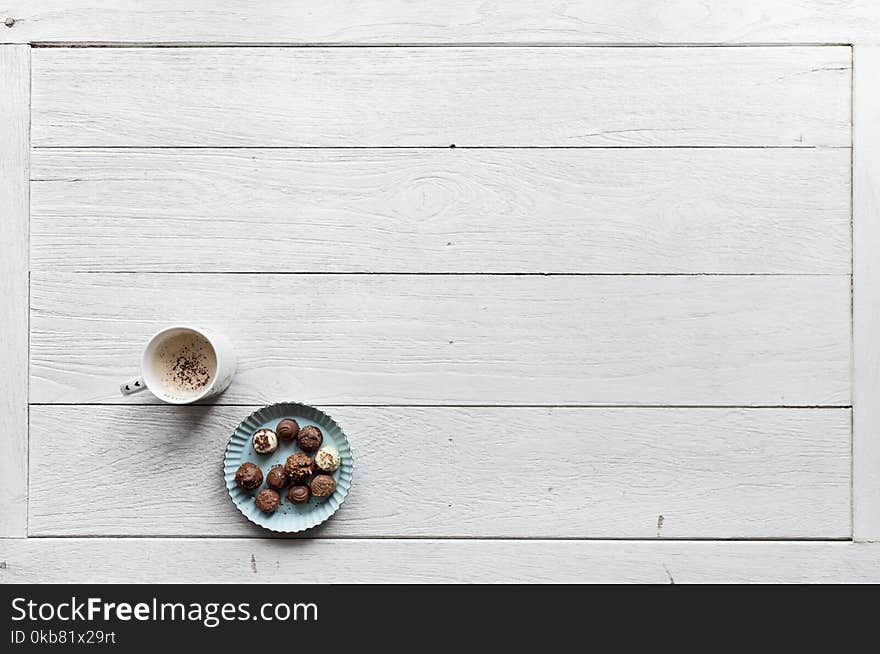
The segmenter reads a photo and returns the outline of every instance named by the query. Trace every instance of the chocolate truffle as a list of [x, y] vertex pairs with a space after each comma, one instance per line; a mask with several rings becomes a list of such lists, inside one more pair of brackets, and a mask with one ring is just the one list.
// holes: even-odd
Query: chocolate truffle
[[315, 467], [314, 462], [308, 455], [301, 452], [297, 452], [289, 456], [285, 462], [284, 469], [291, 481], [296, 484], [305, 481], [314, 471]]
[[288, 499], [295, 504], [302, 504], [307, 502], [310, 497], [310, 491], [307, 485], [293, 485], [288, 492]]
[[336, 481], [331, 475], [318, 475], [311, 481], [311, 488], [312, 494], [316, 497], [328, 497], [336, 490]]
[[325, 446], [318, 451], [315, 457], [315, 462], [318, 468], [325, 472], [331, 472], [335, 471], [340, 467], [341, 459], [339, 452], [334, 446]]
[[297, 437], [297, 441], [300, 448], [307, 452], [313, 452], [319, 449], [323, 441], [323, 436], [321, 430], [317, 427], [309, 425], [300, 429]]
[[258, 509], [266, 513], [272, 513], [277, 509], [280, 502], [280, 497], [277, 491], [268, 488], [260, 491], [256, 496], [256, 504]]
[[261, 469], [255, 464], [250, 462], [246, 462], [239, 467], [235, 475], [236, 484], [243, 490], [247, 491], [251, 491], [257, 488], [262, 484], [263, 476]]
[[279, 438], [284, 441], [290, 441], [297, 437], [300, 430], [299, 424], [293, 419], [284, 419], [280, 421], [276, 427], [276, 433]]
[[253, 436], [253, 446], [255, 451], [260, 454], [271, 454], [278, 448], [278, 440], [275, 432], [269, 429], [258, 429]]
[[266, 482], [269, 487], [275, 490], [279, 490], [288, 484], [288, 477], [282, 465], [276, 465], [266, 474]]

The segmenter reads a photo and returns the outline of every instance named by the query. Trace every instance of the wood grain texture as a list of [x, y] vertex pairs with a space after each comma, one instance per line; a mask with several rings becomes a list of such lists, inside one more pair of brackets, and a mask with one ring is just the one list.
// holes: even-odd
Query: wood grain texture
[[25, 536], [27, 531], [27, 518], [28, 314], [28, 224], [29, 216], [28, 189], [30, 48], [26, 46], [8, 46], [0, 46], [0, 225], [2, 232], [0, 239], [0, 506], [0, 536]]
[[147, 394], [119, 398], [118, 381], [136, 374], [144, 342], [162, 325], [195, 321], [227, 334], [236, 347], [240, 371], [217, 403], [249, 403], [294, 399], [315, 404], [506, 404], [850, 405], [850, 276], [548, 276], [101, 274], [32, 274], [31, 357], [31, 401], [149, 403]]
[[116, 0], [112, 3], [89, 0], [5, 0], [0, 18], [11, 16], [17, 20], [13, 28], [0, 30], [0, 42], [133, 42], [176, 43], [189, 42], [331, 44], [382, 43], [639, 43], [728, 43], [877, 42], [880, 34], [880, 12], [874, 0], [681, 0], [674, 2], [646, 2], [642, 0], [572, 0], [537, 3], [515, 0], [499, 3], [478, 3], [467, 0], [436, 2], [397, 0], [326, 0], [319, 2], [266, 2], [257, 4], [243, 0], [190, 0], [184, 4], [170, 0]]
[[[306, 536], [428, 537], [845, 538], [851, 534], [849, 409], [795, 409], [405, 408], [335, 407], [329, 410], [351, 438], [356, 455], [354, 491], [331, 521]], [[40, 536], [103, 535], [266, 536], [264, 532], [243, 518], [228, 499], [220, 464], [231, 430], [256, 407], [189, 407], [171, 412], [165, 407], [80, 407], [34, 406], [31, 415], [31, 461], [35, 470], [65, 470], [63, 475], [36, 475], [31, 483], [30, 534]]]
[[880, 582], [880, 548], [879, 544], [830, 542], [514, 541], [386, 540], [182, 539], [33, 539], [0, 541], [0, 557], [7, 565], [0, 568], [0, 583], [103, 582], [246, 583], [295, 583], [554, 582], [713, 583]]
[[196, 150], [36, 149], [32, 157], [32, 258], [34, 270], [142, 271], [439, 272], [758, 273], [850, 273], [850, 149], [780, 149], [348, 150]]
[[848, 47], [740, 48], [294, 48], [36, 49], [33, 54], [32, 138], [34, 146], [450, 146], [850, 146], [851, 55]]
[[854, 262], [853, 286], [854, 344], [853, 502], [854, 518], [854, 538], [858, 540], [880, 540], [880, 261], [878, 257], [880, 245], [880, 145], [880, 47], [854, 49], [855, 70], [854, 89], [853, 214]]

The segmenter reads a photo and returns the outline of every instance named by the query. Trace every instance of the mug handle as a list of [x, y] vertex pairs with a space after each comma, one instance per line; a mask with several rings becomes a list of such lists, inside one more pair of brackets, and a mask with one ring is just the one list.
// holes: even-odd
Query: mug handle
[[146, 385], [143, 377], [137, 377], [126, 382], [120, 385], [120, 391], [123, 396], [127, 396], [142, 391], [146, 389]]

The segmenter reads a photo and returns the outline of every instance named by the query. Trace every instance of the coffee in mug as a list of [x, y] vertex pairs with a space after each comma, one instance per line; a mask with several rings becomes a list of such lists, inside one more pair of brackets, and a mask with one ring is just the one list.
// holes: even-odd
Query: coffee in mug
[[142, 376], [122, 384], [120, 390], [124, 396], [148, 389], [161, 400], [175, 404], [185, 404], [197, 401], [222, 392], [230, 383], [235, 370], [235, 359], [231, 347], [226, 339], [218, 334], [202, 329], [188, 326], [177, 326], [163, 329], [151, 338], [144, 351], [142, 361]]

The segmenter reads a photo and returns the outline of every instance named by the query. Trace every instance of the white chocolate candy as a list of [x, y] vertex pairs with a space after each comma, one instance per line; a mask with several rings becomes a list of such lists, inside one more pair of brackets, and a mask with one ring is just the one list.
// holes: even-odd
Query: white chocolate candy
[[278, 444], [277, 434], [272, 429], [259, 429], [254, 434], [252, 439], [254, 450], [260, 454], [270, 454], [276, 451]]
[[339, 452], [334, 446], [325, 446], [320, 449], [315, 456], [315, 462], [318, 468], [325, 472], [331, 472], [335, 471], [340, 467], [341, 459]]

